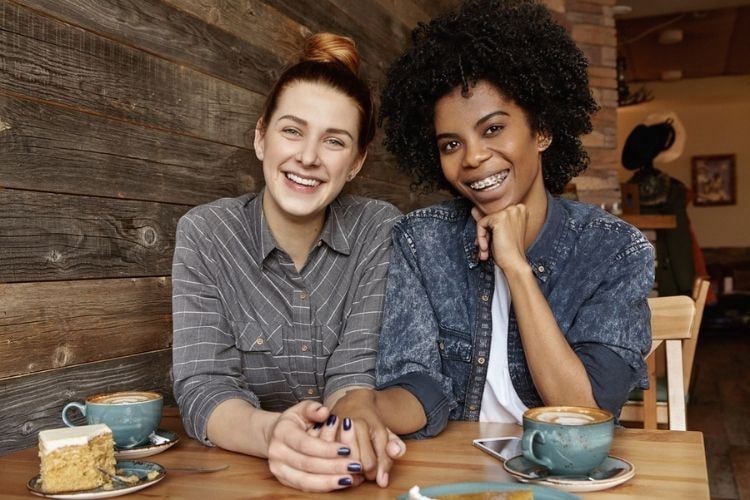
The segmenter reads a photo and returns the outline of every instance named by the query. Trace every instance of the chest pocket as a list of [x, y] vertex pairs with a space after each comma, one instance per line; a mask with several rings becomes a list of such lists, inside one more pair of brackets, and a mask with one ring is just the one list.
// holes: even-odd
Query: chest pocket
[[235, 333], [235, 345], [241, 351], [248, 353], [265, 353], [270, 355], [277, 356], [281, 354], [283, 350], [283, 331], [284, 325], [263, 325], [253, 319], [241, 322], [231, 322]]
[[439, 330], [438, 347], [442, 358], [448, 360], [463, 361], [469, 363], [472, 357], [472, 350], [471, 335], [463, 332], [440, 325]]
[[469, 377], [471, 372], [472, 346], [471, 335], [439, 325], [439, 330], [438, 347], [441, 358], [441, 370], [443, 374], [451, 380], [453, 396], [457, 402], [462, 402], [465, 400]]

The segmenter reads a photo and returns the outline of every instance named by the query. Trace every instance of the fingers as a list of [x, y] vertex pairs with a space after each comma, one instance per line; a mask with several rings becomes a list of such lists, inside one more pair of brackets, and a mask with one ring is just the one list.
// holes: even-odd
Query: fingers
[[350, 418], [346, 417], [342, 421], [339, 431], [339, 440], [345, 447], [349, 448], [351, 452], [349, 456], [351, 461], [347, 468], [348, 471], [354, 473], [361, 473], [363, 469], [361, 462], [361, 456], [356, 432], [354, 428], [354, 423]]
[[394, 433], [389, 429], [387, 429], [388, 433], [389, 441], [386, 450], [389, 456], [394, 459], [401, 458], [405, 454], [406, 450], [406, 446], [404, 442]]
[[372, 436], [373, 446], [377, 455], [377, 467], [376, 482], [381, 487], [387, 487], [389, 479], [389, 472], [393, 464], [393, 460], [387, 452], [387, 448], [390, 443], [390, 431], [384, 427], [383, 427], [374, 432]]
[[326, 492], [358, 485], [364, 480], [361, 476], [346, 474], [315, 474], [299, 470], [282, 463], [276, 464], [269, 461], [271, 471], [278, 480], [283, 484], [293, 488], [308, 492]]

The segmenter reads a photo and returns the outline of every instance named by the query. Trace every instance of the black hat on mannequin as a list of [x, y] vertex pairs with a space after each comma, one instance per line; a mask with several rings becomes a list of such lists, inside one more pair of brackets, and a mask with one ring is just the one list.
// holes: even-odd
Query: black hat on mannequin
[[678, 158], [683, 152], [686, 140], [684, 127], [678, 117], [672, 112], [665, 113], [654, 113], [648, 116], [644, 121], [633, 129], [627, 138], [623, 148], [621, 160], [623, 166], [630, 170], [636, 170], [644, 167], [649, 168], [653, 166], [653, 162], [669, 162]]

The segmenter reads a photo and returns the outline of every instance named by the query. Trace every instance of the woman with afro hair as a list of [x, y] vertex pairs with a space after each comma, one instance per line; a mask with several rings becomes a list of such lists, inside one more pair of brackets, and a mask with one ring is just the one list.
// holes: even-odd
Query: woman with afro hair
[[648, 295], [652, 287], [654, 267], [652, 247], [637, 229], [594, 206], [553, 197], [589, 163], [579, 137], [592, 130], [590, 116], [597, 108], [588, 87], [586, 60], [562, 26], [556, 23], [543, 5], [529, 1], [468, 1], [459, 12], [417, 27], [412, 35], [413, 44], [391, 65], [379, 115], [385, 127], [387, 148], [420, 188], [448, 187], [458, 198], [409, 213], [395, 227], [377, 364], [378, 391], [350, 391], [343, 403], [375, 432], [383, 432], [383, 425], [400, 434], [419, 438], [437, 435], [449, 420], [520, 422], [525, 409], [545, 405], [575, 405], [605, 408], [617, 416], [631, 389], [647, 385], [644, 358], [651, 346]]

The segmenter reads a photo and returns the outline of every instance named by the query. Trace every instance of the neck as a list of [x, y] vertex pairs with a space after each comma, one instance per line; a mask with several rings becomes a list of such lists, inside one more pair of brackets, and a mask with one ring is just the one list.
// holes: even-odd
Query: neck
[[305, 265], [311, 249], [317, 242], [322, 230], [326, 216], [325, 211], [308, 217], [296, 217], [279, 213], [273, 209], [269, 210], [266, 203], [267, 198], [264, 198], [263, 209], [269, 228], [278, 246], [288, 254], [293, 261], [297, 270], [300, 271]]

